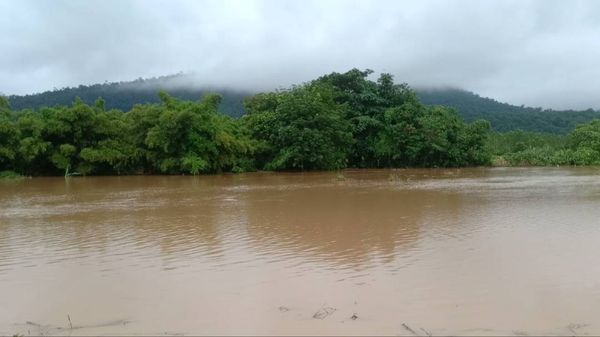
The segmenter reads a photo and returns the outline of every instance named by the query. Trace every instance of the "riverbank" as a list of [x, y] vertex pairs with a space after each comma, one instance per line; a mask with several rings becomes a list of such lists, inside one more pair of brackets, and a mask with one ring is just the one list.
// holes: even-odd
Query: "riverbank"
[[[344, 178], [343, 172], [358, 172], [387, 171], [394, 172], [411, 171], [444, 170], [448, 171], [493, 168], [596, 168], [600, 169], [600, 165], [536, 165], [526, 164], [512, 165], [501, 156], [495, 156], [491, 165], [487, 166], [453, 167], [410, 167], [388, 168], [347, 168], [336, 170], [322, 170], [290, 171], [276, 171], [258, 170], [247, 172], [234, 172], [212, 173], [194, 175], [186, 174], [134, 174], [112, 175], [80, 175], [64, 177], [69, 179], [73, 178], [114, 177], [122, 178], [129, 177], [175, 177], [179, 176], [198, 177], [206, 177], [228, 175], [239, 175], [256, 173], [261, 174], [291, 174], [295, 173], [306, 174], [333, 173], [339, 178]], [[57, 175], [33, 176], [26, 176], [20, 175], [14, 172], [6, 171], [0, 174], [0, 181], [19, 181], [24, 179], [43, 178], [60, 178], [63, 176]]]

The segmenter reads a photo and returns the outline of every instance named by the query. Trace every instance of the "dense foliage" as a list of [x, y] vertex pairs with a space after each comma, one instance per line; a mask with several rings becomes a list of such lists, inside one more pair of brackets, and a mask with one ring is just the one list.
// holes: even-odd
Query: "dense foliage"
[[0, 171], [9, 170], [28, 175], [121, 174], [192, 174], [260, 169], [275, 170], [298, 170], [337, 169], [347, 167], [451, 167], [489, 164], [491, 157], [487, 145], [489, 123], [481, 120], [467, 125], [459, 117], [456, 110], [440, 106], [427, 106], [420, 103], [415, 93], [404, 84], [394, 84], [391, 74], [382, 74], [376, 82], [366, 79], [371, 72], [354, 69], [344, 74], [332, 73], [308, 83], [285, 90], [260, 94], [247, 98], [245, 105], [248, 112], [243, 118], [234, 119], [218, 111], [222, 97], [215, 94], [207, 94], [199, 101], [181, 100], [160, 92], [160, 102], [137, 105], [127, 112], [107, 108], [103, 98], [89, 104], [78, 98], [70, 106], [60, 105], [37, 109], [11, 110], [9, 100], [0, 99]]
[[425, 106], [419, 102], [415, 93], [404, 84], [394, 84], [390, 74], [382, 74], [376, 82], [366, 79], [371, 72], [354, 69], [346, 73], [333, 73], [287, 91], [257, 95], [246, 101], [247, 115], [242, 118], [243, 123], [259, 143], [257, 164], [267, 169], [332, 169], [346, 167], [402, 167], [411, 166], [444, 167], [488, 164], [490, 159], [489, 152], [485, 147], [489, 124], [483, 120], [467, 125], [459, 118], [455, 110], [439, 106]]
[[571, 131], [579, 124], [588, 122], [594, 119], [600, 119], [600, 112], [591, 109], [579, 111], [570, 110], [564, 111], [550, 110], [506, 104], [488, 98], [484, 98], [467, 91], [455, 89], [439, 89], [437, 90], [417, 90], [418, 95], [424, 104], [435, 104], [453, 107], [459, 110], [460, 116], [467, 121], [482, 119], [488, 120], [491, 124], [493, 129], [498, 132], [506, 132], [514, 130], [522, 130], [531, 132], [565, 134]]
[[497, 165], [528, 166], [567, 165], [600, 165], [600, 120], [596, 120], [580, 125], [567, 135], [546, 134], [516, 131], [500, 134], [495, 134], [490, 137], [490, 148], [494, 149], [495, 161]]
[[253, 143], [242, 131], [234, 119], [216, 112], [221, 97], [217, 95], [207, 95], [200, 102], [180, 101], [161, 92], [161, 104], [137, 105], [127, 113], [117, 110], [105, 110], [103, 100], [99, 99], [91, 106], [78, 99], [72, 105], [13, 112], [3, 109], [0, 116], [0, 170], [10, 170], [29, 175], [83, 174], [165, 173], [170, 174], [181, 173], [196, 174], [204, 172], [238, 171], [245, 169], [253, 150]]
[[[243, 104], [244, 98], [254, 96], [253, 92], [233, 89], [201, 87], [197, 84], [198, 79], [190, 75], [179, 74], [148, 79], [140, 79], [129, 82], [108, 83], [57, 89], [37, 94], [20, 96], [14, 95], [7, 97], [14, 110], [31, 109], [38, 109], [45, 106], [69, 105], [78, 97], [86, 103], [92, 105], [99, 96], [105, 100], [106, 109], [116, 109], [128, 111], [136, 104], [153, 103], [160, 103], [157, 91], [167, 91], [171, 96], [185, 100], [195, 100], [205, 94], [217, 91], [222, 95], [219, 111], [236, 118], [246, 113]], [[534, 132], [565, 134], [574, 129], [576, 125], [600, 118], [600, 111], [589, 110], [577, 111], [560, 111], [511, 105], [482, 97], [467, 91], [456, 89], [419, 89], [415, 92], [422, 103], [428, 105], [441, 105], [456, 108], [461, 118], [469, 123], [482, 118], [489, 121], [496, 132], [505, 132], [519, 129]]]

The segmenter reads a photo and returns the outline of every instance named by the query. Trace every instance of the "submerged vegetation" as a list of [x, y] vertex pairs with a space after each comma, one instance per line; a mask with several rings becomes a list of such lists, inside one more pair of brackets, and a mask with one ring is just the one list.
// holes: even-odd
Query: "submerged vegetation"
[[15, 172], [11, 171], [0, 171], [0, 180], [20, 180], [24, 178], [24, 177]]
[[345, 73], [332, 73], [290, 89], [258, 94], [247, 98], [244, 103], [247, 113], [240, 118], [233, 118], [218, 111], [222, 96], [208, 93], [198, 101], [179, 100], [160, 91], [160, 102], [134, 105], [128, 112], [105, 108], [105, 101], [99, 97], [93, 105], [77, 99], [69, 106], [58, 106], [13, 111], [5, 98], [0, 98], [0, 171], [10, 171], [20, 175], [182, 174], [193, 174], [258, 170], [328, 170], [348, 167], [369, 168], [398, 167], [452, 167], [490, 165], [493, 159], [511, 165], [600, 165], [600, 120], [581, 125], [566, 136], [531, 133], [516, 131], [503, 134], [491, 133], [490, 123], [484, 120], [465, 123], [454, 108], [424, 105], [406, 84], [395, 84], [391, 75], [383, 74], [375, 81], [367, 79], [371, 72], [354, 69]]

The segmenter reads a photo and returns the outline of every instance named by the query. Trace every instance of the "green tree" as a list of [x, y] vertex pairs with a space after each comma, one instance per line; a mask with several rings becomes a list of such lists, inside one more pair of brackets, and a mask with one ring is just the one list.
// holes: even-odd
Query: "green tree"
[[456, 160], [456, 166], [479, 165], [487, 165], [491, 164], [492, 156], [492, 150], [489, 145], [489, 140], [491, 125], [487, 120], [477, 120], [468, 124], [463, 128], [458, 140], [459, 145], [458, 152], [454, 155], [461, 158], [460, 160]]
[[230, 118], [219, 113], [217, 109], [220, 103], [220, 96], [215, 94], [206, 95], [200, 102], [181, 101], [164, 93], [160, 93], [162, 104], [137, 106], [127, 115], [134, 125], [132, 129], [132, 138], [136, 148], [140, 149], [146, 170], [164, 173], [184, 173], [197, 174], [205, 172], [219, 172], [231, 170], [240, 171], [251, 169], [246, 165], [253, 152], [253, 143], [242, 131], [239, 125]]
[[354, 142], [349, 155], [349, 166], [370, 167], [383, 165], [380, 157], [382, 149], [380, 132], [385, 129], [386, 112], [389, 108], [398, 107], [406, 103], [416, 104], [417, 100], [415, 95], [406, 84], [394, 84], [392, 74], [381, 74], [376, 83], [366, 78], [374, 72], [369, 69], [362, 71], [355, 68], [345, 73], [332, 73], [319, 78], [314, 82], [330, 84], [335, 90], [335, 102], [346, 106], [344, 118], [350, 122]]
[[17, 128], [8, 111], [0, 110], [0, 171], [7, 170], [13, 170], [17, 154], [17, 150], [20, 137], [19, 131]]
[[277, 93], [257, 96], [247, 101], [246, 106], [249, 112], [244, 121], [250, 132], [259, 142], [265, 168], [276, 170], [338, 169], [346, 166], [348, 150], [352, 143], [352, 136], [349, 123], [343, 118], [344, 112], [344, 107], [334, 101], [334, 89], [328, 85], [314, 83], [295, 87], [290, 90]]
[[569, 143], [574, 152], [573, 157], [574, 164], [581, 165], [600, 165], [600, 120], [594, 120], [588, 123], [579, 125], [573, 130], [569, 136]]
[[2, 111], [6, 112], [11, 110], [10, 104], [8, 100], [5, 96], [0, 95], [0, 111]]

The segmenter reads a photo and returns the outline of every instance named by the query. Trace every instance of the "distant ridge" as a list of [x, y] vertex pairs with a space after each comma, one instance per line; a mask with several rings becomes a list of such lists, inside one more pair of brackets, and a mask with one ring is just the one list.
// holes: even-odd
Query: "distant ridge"
[[[181, 74], [146, 79], [138, 79], [133, 81], [98, 84], [66, 88], [34, 94], [19, 96], [13, 95], [8, 97], [11, 107], [15, 110], [57, 105], [68, 105], [77, 97], [90, 104], [100, 96], [106, 101], [105, 105], [107, 109], [130, 110], [133, 105], [138, 104], [159, 102], [157, 91], [164, 90], [174, 97], [189, 100], [197, 100], [205, 93], [216, 92], [224, 96], [219, 111], [234, 117], [239, 117], [244, 114], [243, 99], [255, 93], [248, 91], [214, 87], [192, 87], [191, 77]], [[557, 133], [567, 133], [577, 125], [600, 117], [600, 111], [589, 110], [577, 111], [571, 110], [563, 111], [517, 106], [482, 97], [472, 92], [453, 88], [443, 89], [417, 89], [417, 94], [424, 104], [450, 106], [457, 109], [461, 117], [467, 121], [482, 119], [490, 121], [494, 130], [502, 132], [519, 129], [526, 131]]]
[[567, 110], [563, 111], [519, 106], [499, 102], [490, 98], [486, 98], [465, 90], [453, 88], [443, 89], [421, 89], [416, 91], [423, 104], [451, 106], [457, 109], [461, 117], [468, 121], [479, 119], [485, 119], [491, 122], [493, 129], [500, 132], [504, 132], [518, 129], [526, 131], [554, 133], [567, 133], [577, 125], [600, 117], [600, 112], [591, 109], [579, 111], [573, 110]]
[[243, 115], [243, 98], [253, 94], [252, 92], [215, 87], [199, 87], [185, 86], [187, 78], [181, 74], [172, 75], [146, 79], [139, 79], [132, 81], [87, 85], [80, 85], [76, 87], [70, 87], [28, 95], [12, 95], [7, 97], [13, 110], [19, 110], [29, 108], [39, 108], [44, 106], [69, 105], [78, 97], [88, 104], [92, 104], [99, 96], [105, 100], [106, 109], [119, 109], [128, 112], [135, 104], [154, 103], [160, 102], [158, 92], [164, 90], [174, 97], [187, 100], [199, 100], [205, 93], [214, 92], [221, 94], [223, 98], [220, 107], [220, 111], [230, 116], [237, 117]]

